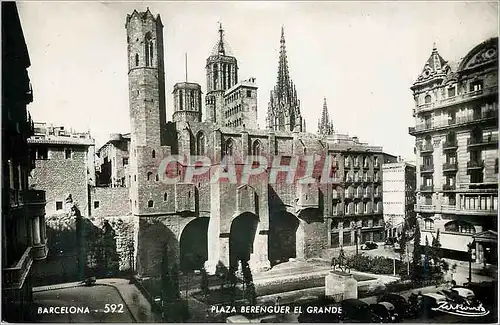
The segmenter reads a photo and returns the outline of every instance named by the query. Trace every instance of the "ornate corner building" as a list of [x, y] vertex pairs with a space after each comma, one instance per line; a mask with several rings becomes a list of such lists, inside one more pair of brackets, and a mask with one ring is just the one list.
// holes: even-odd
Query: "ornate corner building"
[[[173, 103], [172, 121], [167, 123], [164, 100], [165, 74], [163, 59], [163, 26], [159, 15], [155, 17], [148, 9], [144, 12], [135, 11], [126, 18], [131, 129], [128, 165], [129, 204], [135, 223], [135, 270], [139, 276], [155, 276], [160, 274], [162, 260], [166, 258], [180, 264], [181, 269], [196, 269], [205, 266], [209, 272], [214, 272], [217, 264], [233, 265], [242, 259], [249, 260], [253, 269], [265, 269], [291, 258], [306, 258], [319, 255], [322, 249], [360, 243], [364, 240], [382, 240], [384, 235], [382, 203], [382, 148], [368, 145], [355, 138], [339, 134], [318, 136], [306, 133], [296, 89], [289, 76], [286, 55], [284, 33], [282, 29], [277, 85], [271, 93], [266, 130], [257, 129], [257, 86], [253, 77], [242, 81], [238, 74], [238, 62], [225, 40], [224, 30], [219, 26], [216, 44], [206, 61], [207, 88], [204, 102], [201, 86], [186, 80], [173, 85]], [[210, 182], [210, 176], [220, 171], [221, 161], [227, 157], [240, 162], [250, 155], [265, 156], [270, 162], [275, 157], [282, 157], [282, 165], [288, 165], [294, 157], [306, 156], [313, 153], [334, 158], [331, 184], [289, 184], [285, 182], [270, 182], [268, 177], [279, 172], [279, 166], [271, 166], [260, 176], [246, 184], [234, 184], [222, 181]], [[210, 157], [211, 163], [207, 178], [185, 183], [183, 179], [187, 163], [177, 162], [173, 173], [180, 177], [175, 183], [167, 184], [161, 181], [161, 165], [163, 160], [172, 155], [196, 155]], [[201, 116], [203, 101], [205, 105], [206, 117]]]
[[414, 114], [416, 125], [409, 128], [409, 133], [415, 137], [417, 160], [417, 203], [414, 209], [418, 214], [422, 231], [422, 245], [427, 237], [430, 243], [438, 228], [441, 233], [440, 238], [442, 249], [448, 252], [450, 258], [468, 259], [468, 243], [474, 243], [476, 251], [476, 262], [497, 264], [498, 168], [498, 38], [491, 38], [474, 47], [457, 65], [443, 59], [435, 47], [426, 63], [422, 72], [411, 88], [415, 101]]
[[34, 126], [26, 106], [33, 101], [33, 94], [27, 70], [31, 63], [29, 57], [17, 9], [15, 2], [2, 3], [2, 321], [15, 322], [29, 322], [33, 310], [31, 274], [34, 263], [39, 263], [47, 256], [45, 225], [45, 191], [31, 190], [28, 185], [28, 178], [35, 164], [31, 159], [27, 140], [33, 133]]

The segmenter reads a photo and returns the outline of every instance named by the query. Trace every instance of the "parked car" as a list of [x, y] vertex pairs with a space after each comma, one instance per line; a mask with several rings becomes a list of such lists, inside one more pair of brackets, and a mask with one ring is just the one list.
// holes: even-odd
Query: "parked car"
[[438, 312], [435, 311], [431, 308], [435, 308], [438, 307], [440, 301], [447, 301], [447, 299], [444, 295], [436, 293], [427, 293], [422, 295], [421, 308], [421, 313], [424, 318], [433, 318]]
[[467, 288], [463, 288], [455, 287], [450, 290], [456, 298], [457, 302], [471, 306], [476, 306], [480, 304], [480, 302], [476, 297], [476, 296], [472, 290]]
[[370, 305], [370, 310], [371, 310], [373, 314], [377, 315], [380, 319], [380, 321], [384, 323], [395, 322], [397, 321], [398, 316], [395, 310], [395, 306], [392, 304], [388, 302], [378, 302], [380, 303]]
[[407, 316], [407, 314], [410, 309], [409, 303], [407, 301], [403, 296], [396, 294], [392, 293], [388, 293], [381, 296], [377, 299], [377, 302], [388, 302], [392, 304], [395, 308], [395, 311], [397, 314], [398, 319], [401, 319]]
[[370, 250], [378, 248], [378, 244], [374, 242], [370, 241], [365, 242], [361, 247], [361, 250]]
[[497, 281], [488, 282], [490, 281], [485, 281], [478, 283], [468, 283], [463, 287], [470, 289], [475, 293], [476, 297], [480, 297], [482, 302], [486, 305], [496, 305], [497, 303], [498, 291], [493, 289], [498, 287]]
[[352, 323], [378, 323], [382, 322], [381, 318], [378, 315], [374, 314], [370, 308], [369, 304], [361, 300], [357, 299], [347, 299], [342, 301], [341, 305], [342, 307], [342, 321]]
[[397, 251], [401, 250], [401, 247], [399, 241], [396, 241], [394, 244], [394, 250]]
[[390, 237], [388, 238], [387, 238], [384, 244], [384, 248], [386, 246], [392, 246], [396, 243], [394, 242], [397, 242], [396, 238]]

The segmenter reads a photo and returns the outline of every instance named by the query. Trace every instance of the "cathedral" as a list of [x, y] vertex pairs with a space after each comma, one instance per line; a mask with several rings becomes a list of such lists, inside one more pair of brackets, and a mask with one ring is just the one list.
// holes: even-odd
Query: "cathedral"
[[[284, 28], [281, 33], [277, 83], [270, 93], [265, 129], [257, 129], [257, 86], [255, 78], [241, 79], [238, 75], [238, 61], [227, 44], [223, 28], [219, 25], [216, 43], [206, 60], [206, 89], [203, 96], [201, 85], [186, 81], [173, 85], [172, 122], [166, 119], [165, 78], [163, 24], [159, 15], [155, 16], [148, 9], [144, 12], [135, 11], [126, 18], [131, 133], [128, 178], [131, 209], [135, 224], [135, 272], [143, 277], [160, 275], [162, 259], [173, 261], [183, 270], [206, 268], [209, 273], [214, 273], [217, 265], [232, 266], [243, 260], [248, 260], [253, 270], [266, 270], [281, 262], [318, 256], [327, 248], [360, 244], [369, 240], [382, 240], [384, 232], [382, 208], [382, 180], [381, 165], [385, 157], [381, 147], [370, 146], [354, 137], [334, 133], [325, 102], [318, 135], [307, 133], [297, 89], [291, 78], [287, 61]], [[291, 165], [295, 157], [306, 157], [312, 153], [332, 159], [329, 183], [270, 182], [268, 175], [283, 172], [283, 165]], [[208, 182], [210, 175], [224, 169], [223, 159], [230, 157], [236, 162], [250, 156], [281, 157], [281, 165], [266, 166], [266, 172], [242, 184], [221, 181]], [[208, 173], [195, 181], [168, 183], [162, 182], [161, 161], [172, 155], [210, 157], [211, 164]], [[183, 174], [189, 162], [176, 164], [176, 173]]]

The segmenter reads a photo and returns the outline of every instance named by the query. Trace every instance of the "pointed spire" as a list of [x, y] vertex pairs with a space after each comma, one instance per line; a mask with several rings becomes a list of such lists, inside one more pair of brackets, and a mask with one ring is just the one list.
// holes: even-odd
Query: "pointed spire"
[[218, 51], [219, 55], [225, 55], [224, 43], [223, 34], [224, 36], [224, 31], [222, 27], [222, 23], [220, 21], [219, 23], [219, 34]]
[[327, 103], [326, 97], [324, 97], [324, 101], [323, 105], [322, 114], [320, 119], [318, 119], [318, 134], [326, 135], [330, 135], [333, 134], [333, 122], [330, 120], [328, 112]]

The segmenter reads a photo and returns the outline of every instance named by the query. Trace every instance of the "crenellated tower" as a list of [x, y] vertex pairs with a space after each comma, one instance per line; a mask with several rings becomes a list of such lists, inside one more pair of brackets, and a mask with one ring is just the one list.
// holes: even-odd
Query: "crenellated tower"
[[270, 93], [270, 98], [266, 120], [267, 129], [285, 131], [296, 131], [305, 132], [305, 124], [303, 121], [300, 110], [300, 101], [298, 98], [296, 88], [289, 74], [284, 33], [284, 29], [282, 26], [281, 31], [280, 49], [278, 71], [277, 83], [274, 88]]
[[318, 129], [317, 133], [320, 135], [333, 135], [334, 131], [333, 122], [330, 120], [328, 110], [326, 97], [325, 96], [324, 100], [321, 119], [318, 120]]
[[238, 67], [236, 58], [232, 54], [228, 45], [224, 38], [224, 31], [221, 24], [219, 24], [219, 38], [206, 62], [207, 88], [206, 99], [206, 121], [212, 122], [217, 124], [222, 125], [223, 121], [224, 95], [226, 91], [238, 83]]

